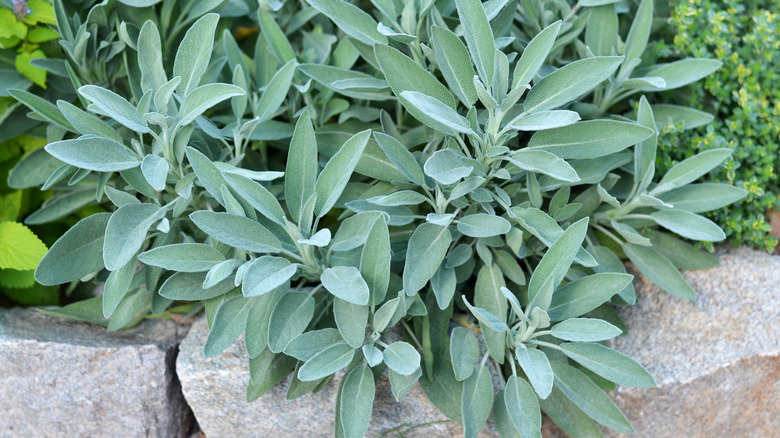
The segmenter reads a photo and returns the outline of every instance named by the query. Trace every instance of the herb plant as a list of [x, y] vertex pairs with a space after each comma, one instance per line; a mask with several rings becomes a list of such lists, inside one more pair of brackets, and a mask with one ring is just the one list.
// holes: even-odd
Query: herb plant
[[[344, 369], [336, 410], [336, 436], [363, 436], [369, 424], [377, 379], [386, 368], [394, 396], [400, 401], [418, 381], [432, 402], [473, 437], [483, 428], [491, 411], [502, 436], [539, 436], [542, 410], [575, 437], [599, 433], [594, 421], [620, 432], [632, 432], [630, 423], [602, 390], [619, 384], [650, 388], [656, 382], [639, 363], [602, 344], [625, 330], [611, 304], [633, 304], [637, 298], [621, 260], [627, 258], [664, 290], [690, 300], [695, 294], [677, 270], [713, 266], [715, 259], [668, 232], [696, 241], [720, 241], [726, 237], [717, 225], [697, 214], [744, 197], [744, 190], [690, 184], [728, 158], [730, 149], [706, 151], [677, 164], [659, 179], [653, 175], [658, 136], [653, 107], [642, 97], [634, 113], [602, 117], [617, 101], [603, 96], [623, 92], [648, 39], [646, 1], [626, 41], [599, 52], [577, 50], [578, 34], [561, 41], [592, 9], [545, 24], [525, 40], [532, 23], [514, 24], [515, 13], [531, 3], [463, 1], [414, 3], [372, 2], [374, 15], [344, 0], [308, 0], [308, 5], [263, 4], [256, 15], [260, 36], [239, 42], [228, 30], [216, 41], [219, 15], [205, 14], [188, 27], [171, 63], [162, 48], [165, 41], [154, 18], [145, 22], [123, 50], [123, 60], [135, 58], [139, 74], [128, 76], [130, 96], [91, 83], [77, 87], [85, 108], [64, 101], [22, 100], [36, 115], [60, 126], [61, 136], [18, 165], [29, 178], [53, 184], [79, 177], [98, 202], [108, 197], [113, 211], [85, 217], [52, 246], [35, 271], [41, 284], [58, 284], [95, 279], [105, 283], [103, 295], [50, 313], [105, 322], [111, 330], [129, 326], [150, 313], [205, 311], [210, 329], [204, 355], [217, 356], [244, 332], [251, 376], [246, 398], [252, 402], [290, 373], [289, 399], [317, 390]], [[501, 386], [494, 389], [487, 362], [499, 369]]]

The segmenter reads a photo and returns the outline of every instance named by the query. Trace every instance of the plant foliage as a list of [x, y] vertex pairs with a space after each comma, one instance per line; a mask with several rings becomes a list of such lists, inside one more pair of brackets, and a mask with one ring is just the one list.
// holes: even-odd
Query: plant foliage
[[[623, 433], [634, 429], [602, 389], [618, 384], [650, 388], [656, 382], [638, 362], [602, 344], [625, 330], [611, 304], [634, 304], [636, 296], [621, 259], [628, 258], [649, 278], [669, 293], [690, 300], [695, 295], [678, 270], [713, 266], [714, 258], [676, 237], [711, 242], [726, 238], [717, 225], [698, 214], [743, 198], [745, 191], [718, 184], [718, 196], [706, 200], [701, 193], [714, 187], [693, 183], [729, 157], [730, 149], [706, 151], [674, 165], [664, 176], [654, 174], [658, 129], [653, 106], [642, 96], [635, 111], [622, 100], [631, 95], [676, 87], [709, 74], [717, 63], [694, 59], [679, 76], [677, 63], [639, 67], [648, 38], [653, 2], [643, 0], [624, 40], [620, 32], [594, 41], [598, 20], [618, 19], [614, 1], [534, 14], [541, 3], [464, 0], [404, 4], [377, 0], [366, 10], [343, 0], [309, 0], [305, 5], [265, 3], [258, 10], [234, 13], [235, 3], [207, 2], [218, 14], [205, 8], [173, 34], [165, 18], [182, 6], [169, 1], [144, 11], [144, 22], [110, 20], [101, 26], [118, 26], [123, 48], [117, 71], [126, 71], [126, 87], [71, 78], [79, 99], [53, 103], [11, 91], [36, 116], [56, 126], [42, 152], [17, 164], [41, 185], [60, 186], [77, 177], [97, 201], [113, 204], [109, 211], [84, 218], [55, 243], [37, 267], [36, 279], [48, 285], [94, 278], [105, 283], [104, 293], [87, 304], [48, 312], [104, 321], [112, 331], [130, 326], [146, 315], [174, 311], [174, 303], [191, 302], [190, 314], [204, 309], [210, 329], [203, 354], [217, 356], [244, 332], [251, 376], [246, 398], [251, 402], [292, 372], [288, 398], [317, 390], [343, 369], [335, 415], [336, 436], [363, 436], [369, 426], [377, 376], [386, 370], [396, 399], [401, 400], [417, 382], [444, 414], [463, 425], [465, 436], [478, 436], [491, 411], [503, 436], [539, 436], [542, 410], [574, 436], [596, 429], [593, 421]], [[57, 23], [66, 50], [81, 34], [78, 15], [68, 19], [56, 1]], [[239, 26], [244, 20], [256, 20], [260, 36], [238, 41], [228, 26]], [[124, 7], [107, 1], [94, 8], [113, 9], [119, 18]], [[501, 372], [497, 388], [488, 372], [491, 361]], [[86, 68], [73, 51], [71, 71]], [[155, 4], [126, 0], [128, 7]]]

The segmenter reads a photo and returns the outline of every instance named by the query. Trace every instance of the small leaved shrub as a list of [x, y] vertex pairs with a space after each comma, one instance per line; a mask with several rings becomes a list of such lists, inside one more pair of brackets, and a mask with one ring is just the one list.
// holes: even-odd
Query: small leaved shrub
[[[430, 400], [474, 438], [484, 426], [491, 411], [502, 436], [539, 436], [542, 411], [575, 437], [599, 432], [593, 420], [622, 433], [634, 430], [603, 390], [620, 384], [648, 388], [656, 382], [638, 362], [602, 344], [625, 330], [612, 305], [634, 304], [636, 296], [621, 259], [630, 259], [645, 276], [673, 295], [692, 300], [695, 294], [678, 270], [711, 267], [717, 260], [677, 237], [708, 242], [724, 240], [723, 230], [700, 214], [743, 198], [746, 191], [726, 184], [694, 183], [729, 157], [728, 148], [707, 150], [655, 176], [659, 114], [688, 115], [686, 107], [654, 106], [641, 94], [680, 87], [707, 75], [719, 63], [700, 59], [641, 66], [653, 19], [652, 0], [641, 1], [634, 15], [599, 0], [518, 17], [517, 10], [535, 10], [534, 2], [402, 2], [375, 0], [366, 11], [345, 0], [307, 0], [306, 4], [270, 3], [253, 10], [241, 2], [207, 2], [194, 13], [186, 0], [132, 10], [155, 2], [125, 0], [95, 5], [86, 21], [67, 15], [61, 1], [53, 2], [76, 98], [51, 102], [14, 90], [10, 93], [50, 126], [46, 147], [27, 156], [15, 168], [13, 182], [58, 188], [57, 200], [82, 190], [109, 209], [82, 219], [51, 247], [34, 273], [39, 282], [50, 285], [94, 281], [104, 284], [103, 295], [47, 313], [105, 323], [111, 331], [126, 328], [153, 314], [205, 312], [210, 329], [203, 353], [217, 356], [244, 332], [251, 376], [246, 398], [252, 402], [290, 373], [290, 399], [322, 388], [337, 371], [345, 370], [335, 409], [335, 436], [363, 436], [370, 421], [377, 377], [386, 371], [395, 397], [400, 401], [418, 381]], [[79, 50], [69, 51], [86, 32], [109, 35], [116, 28], [118, 54], [105, 61], [125, 74], [119, 82], [93, 82]], [[616, 26], [601, 38], [595, 30], [618, 18], [628, 22], [627, 34]], [[254, 20], [261, 34], [237, 39], [232, 28], [244, 35], [249, 20]], [[488, 360], [502, 371], [501, 384], [496, 389], [488, 372]], [[640, 97], [633, 113], [625, 98]], [[170, 17], [186, 17], [171, 27]]]
[[705, 128], [684, 131], [672, 124], [664, 128], [665, 133], [660, 136], [658, 162], [659, 170], [667, 169], [677, 162], [703, 150], [726, 147], [733, 148], [734, 153], [721, 169], [716, 170], [709, 179], [714, 182], [728, 182], [745, 188], [749, 193], [744, 201], [710, 213], [710, 217], [721, 225], [733, 244], [744, 243], [772, 250], [779, 242], [769, 235], [770, 226], [765, 220], [767, 210], [779, 207], [780, 181], [777, 169], [780, 150], [780, 74], [777, 67], [780, 63], [780, 1], [691, 0], [670, 2], [670, 33], [667, 43], [660, 42], [653, 48], [654, 52], [680, 56], [713, 57], [723, 62], [723, 67], [702, 81], [691, 86], [681, 95], [663, 95], [665, 102], [682, 103], [714, 113], [715, 121]]

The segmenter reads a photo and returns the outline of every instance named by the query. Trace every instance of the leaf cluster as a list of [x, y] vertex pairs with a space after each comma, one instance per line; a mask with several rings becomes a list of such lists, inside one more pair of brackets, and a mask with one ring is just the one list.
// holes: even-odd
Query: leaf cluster
[[[698, 59], [693, 67], [670, 63], [639, 68], [653, 14], [651, 0], [642, 1], [623, 42], [618, 32], [597, 35], [595, 30], [617, 16], [616, 2], [580, 2], [580, 8], [522, 15], [537, 2], [477, 1], [403, 3], [375, 0], [369, 12], [343, 0], [308, 0], [305, 5], [269, 3], [239, 16], [221, 33], [222, 2], [213, 2], [182, 29], [181, 39], [167, 32], [168, 1], [147, 9], [148, 19], [131, 31], [130, 20], [104, 24], [120, 29], [126, 88], [76, 80], [87, 75], [68, 74], [78, 97], [52, 102], [17, 89], [10, 92], [38, 118], [51, 124], [46, 147], [20, 161], [9, 180], [18, 186], [60, 187], [59, 200], [79, 193], [110, 208], [82, 219], [51, 247], [34, 272], [43, 285], [95, 280], [105, 283], [102, 296], [48, 313], [97, 321], [114, 330], [134, 325], [144, 317], [204, 311], [210, 328], [203, 354], [217, 356], [244, 332], [251, 376], [246, 398], [252, 402], [290, 373], [288, 399], [321, 389], [338, 372], [345, 370], [336, 402], [336, 436], [363, 436], [368, 429], [377, 378], [386, 370], [393, 394], [399, 401], [419, 382], [428, 397], [470, 437], [479, 435], [491, 411], [502, 436], [539, 436], [542, 410], [575, 437], [599, 433], [594, 421], [623, 433], [633, 428], [603, 391], [619, 384], [650, 388], [656, 382], [639, 363], [602, 344], [625, 330], [612, 304], [633, 304], [637, 299], [622, 260], [628, 259], [662, 289], [687, 300], [695, 295], [678, 270], [711, 267], [716, 259], [678, 238], [710, 242], [724, 240], [724, 232], [700, 214], [743, 198], [745, 191], [725, 184], [694, 184], [730, 156], [730, 149], [705, 150], [655, 177], [659, 113], [688, 110], [653, 106], [642, 96], [635, 112], [608, 113], [630, 95], [675, 87], [708, 74], [715, 64]], [[57, 22], [66, 52], [80, 20], [58, 12]], [[235, 38], [244, 20], [254, 20], [261, 34], [243, 40]], [[127, 1], [122, 6], [106, 1], [94, 8], [143, 7], [158, 3]], [[497, 389], [489, 375], [489, 360], [501, 371]], [[38, 217], [56, 217], [59, 211], [48, 204]], [[72, 51], [68, 62], [85, 69]]]

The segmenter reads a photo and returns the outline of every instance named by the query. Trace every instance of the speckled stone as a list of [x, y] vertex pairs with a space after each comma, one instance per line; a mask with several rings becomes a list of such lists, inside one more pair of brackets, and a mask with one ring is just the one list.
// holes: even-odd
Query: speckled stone
[[33, 309], [0, 310], [0, 423], [0, 437], [185, 437], [192, 420], [191, 412], [184, 401], [174, 369], [176, 346], [186, 332], [186, 328], [171, 321], [149, 321], [136, 328], [118, 333], [109, 333], [102, 327], [47, 316]]
[[[780, 257], [742, 247], [726, 247], [719, 250], [720, 266], [708, 270], [683, 272], [685, 277], [695, 289], [698, 297], [693, 301], [684, 301], [667, 294], [639, 275], [635, 281], [639, 301], [636, 306], [621, 308], [619, 312], [629, 328], [629, 332], [613, 341], [611, 346], [641, 362], [655, 378], [659, 386], [651, 389], [620, 387], [610, 394], [637, 430], [631, 437], [673, 438], [682, 437], [780, 437]], [[559, 436], [552, 428], [548, 428], [545, 437]], [[607, 436], [622, 436], [605, 429]]]
[[[182, 343], [177, 361], [177, 368], [185, 397], [192, 408], [199, 425], [207, 437], [239, 437], [309, 438], [332, 437], [334, 433], [334, 413], [337, 391], [344, 373], [338, 373], [318, 394], [308, 394], [294, 400], [287, 400], [285, 396], [289, 382], [288, 377], [255, 402], [247, 403], [245, 391], [249, 378], [247, 355], [242, 339], [235, 343], [218, 357], [203, 358], [203, 348], [208, 332], [206, 320], [202, 318], [195, 322], [189, 334]], [[400, 404], [393, 397], [388, 379], [384, 375], [377, 383], [372, 419], [366, 437], [380, 437], [384, 433], [399, 426], [407, 438], [422, 438], [462, 436], [462, 428], [448, 419], [432, 405], [418, 384]], [[481, 437], [493, 437], [498, 436], [486, 428]]]

